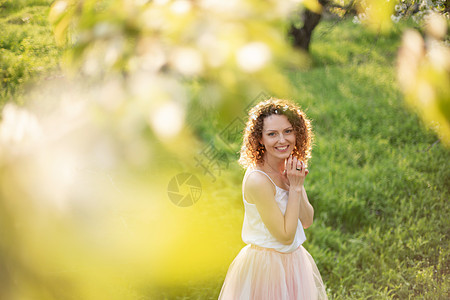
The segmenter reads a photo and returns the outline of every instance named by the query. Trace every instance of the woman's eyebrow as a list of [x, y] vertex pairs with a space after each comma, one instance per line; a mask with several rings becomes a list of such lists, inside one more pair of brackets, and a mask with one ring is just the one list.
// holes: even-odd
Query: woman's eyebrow
[[[274, 131], [278, 131], [274, 129], [267, 129], [269, 130], [265, 130], [264, 132]], [[293, 127], [291, 126], [289, 127], [288, 127], [282, 130], [293, 129]]]

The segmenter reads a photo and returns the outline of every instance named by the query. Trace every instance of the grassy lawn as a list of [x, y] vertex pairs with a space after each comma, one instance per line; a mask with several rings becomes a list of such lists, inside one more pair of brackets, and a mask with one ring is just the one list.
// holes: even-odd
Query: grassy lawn
[[[407, 108], [397, 87], [395, 69], [397, 51], [404, 26], [400, 25], [387, 35], [377, 35], [348, 20], [337, 23], [328, 20], [321, 23], [314, 33], [311, 48], [312, 67], [309, 71], [296, 72], [290, 71], [290, 78], [298, 90], [295, 101], [306, 110], [311, 119], [316, 138], [306, 186], [309, 198], [315, 209], [315, 223], [306, 231], [307, 239], [304, 246], [315, 258], [331, 299], [447, 299], [450, 285], [449, 270], [450, 253], [449, 246], [450, 215], [447, 203], [450, 187], [449, 149], [444, 148], [434, 133], [423, 126], [418, 117]], [[0, 78], [1, 82], [0, 107], [7, 101], [13, 100], [20, 103], [27, 86], [57, 71], [62, 50], [57, 48], [46, 17], [51, 0], [0, 1]], [[228, 171], [215, 185], [214, 201], [208, 202], [210, 211], [221, 211], [221, 217], [217, 222], [225, 225], [236, 238], [226, 243], [230, 258], [221, 273], [213, 274], [205, 281], [196, 281], [164, 287], [144, 292], [150, 299], [217, 299], [228, 265], [243, 245], [240, 239], [243, 211], [240, 189], [242, 171], [234, 161]], [[204, 130], [214, 130], [205, 119]], [[231, 200], [231, 204], [220, 204]]]
[[52, 31], [47, 17], [50, 5], [54, 1], [48, 0], [0, 0], [0, 26], [1, 30], [0, 37], [0, 108], [7, 101], [22, 102], [22, 97], [28, 86], [35, 82], [43, 76], [49, 76], [58, 69], [58, 62], [61, 55], [61, 50], [56, 46]]

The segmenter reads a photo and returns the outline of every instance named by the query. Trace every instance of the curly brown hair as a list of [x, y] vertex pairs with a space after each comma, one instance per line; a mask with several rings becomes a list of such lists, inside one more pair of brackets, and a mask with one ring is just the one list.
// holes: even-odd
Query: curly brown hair
[[263, 157], [266, 148], [259, 142], [261, 140], [264, 121], [265, 118], [271, 115], [285, 115], [293, 127], [296, 137], [296, 144], [292, 153], [300, 160], [304, 162], [306, 166], [308, 161], [311, 157], [311, 151], [313, 140], [313, 135], [311, 123], [304, 112], [296, 105], [286, 100], [271, 98], [270, 99], [260, 102], [249, 111], [249, 117], [243, 132], [243, 141], [240, 153], [239, 164], [245, 168], [264, 162]]

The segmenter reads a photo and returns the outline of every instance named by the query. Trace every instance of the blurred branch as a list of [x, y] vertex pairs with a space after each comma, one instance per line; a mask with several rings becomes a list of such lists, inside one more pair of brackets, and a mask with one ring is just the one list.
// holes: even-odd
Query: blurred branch
[[440, 139], [437, 139], [434, 143], [429, 146], [424, 150], [420, 151], [423, 152], [427, 152], [434, 146], [440, 142]]

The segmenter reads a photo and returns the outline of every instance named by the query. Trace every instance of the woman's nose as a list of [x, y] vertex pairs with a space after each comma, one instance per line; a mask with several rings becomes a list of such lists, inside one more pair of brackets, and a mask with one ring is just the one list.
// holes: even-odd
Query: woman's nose
[[280, 134], [279, 138], [280, 136], [280, 142], [286, 141], [285, 140], [285, 139], [283, 135], [284, 134]]

